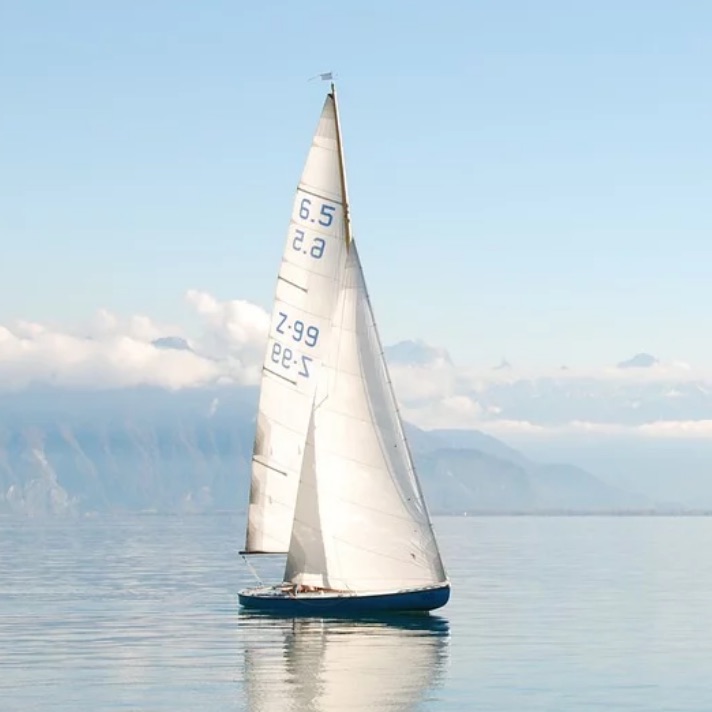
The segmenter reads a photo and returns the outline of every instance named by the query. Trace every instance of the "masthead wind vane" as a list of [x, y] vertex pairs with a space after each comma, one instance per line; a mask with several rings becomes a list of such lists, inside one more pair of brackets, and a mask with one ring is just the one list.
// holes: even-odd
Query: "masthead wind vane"
[[329, 81], [334, 80], [335, 76], [333, 72], [329, 72], [325, 73], [321, 73], [313, 76], [307, 81], [312, 81], [316, 79], [320, 79], [322, 81]]

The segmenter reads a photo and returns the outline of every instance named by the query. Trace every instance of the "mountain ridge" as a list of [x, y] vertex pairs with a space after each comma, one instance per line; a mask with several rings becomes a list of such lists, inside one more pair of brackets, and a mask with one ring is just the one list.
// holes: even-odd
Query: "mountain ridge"
[[[88, 392], [37, 387], [29, 391], [4, 395], [0, 407], [0, 511], [33, 515], [125, 511], [193, 512], [222, 510], [243, 511], [247, 502], [257, 389], [248, 387], [219, 387], [171, 391], [150, 387]], [[600, 509], [650, 505], [644, 498], [620, 490], [573, 466], [536, 463], [495, 438], [476, 431], [425, 431], [408, 424], [407, 431], [430, 510], [434, 513], [488, 512], [513, 509], [533, 512], [572, 507]], [[559, 467], [555, 480], [551, 467]]]

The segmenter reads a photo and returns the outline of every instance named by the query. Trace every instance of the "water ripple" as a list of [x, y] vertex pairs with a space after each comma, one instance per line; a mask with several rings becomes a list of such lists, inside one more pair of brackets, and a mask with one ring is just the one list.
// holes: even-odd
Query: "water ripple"
[[[712, 657], [712, 556], [712, 520], [700, 518], [439, 518], [436, 523], [454, 589], [450, 604], [438, 616], [360, 621], [270, 618], [238, 611], [235, 592], [253, 581], [237, 555], [244, 521], [232, 516], [130, 516], [76, 521], [0, 520], [0, 708], [4, 712], [103, 710], [240, 710], [259, 711], [394, 710], [651, 710], [708, 712], [712, 707], [709, 661]], [[282, 562], [271, 559], [258, 563], [265, 581], [280, 578]]]

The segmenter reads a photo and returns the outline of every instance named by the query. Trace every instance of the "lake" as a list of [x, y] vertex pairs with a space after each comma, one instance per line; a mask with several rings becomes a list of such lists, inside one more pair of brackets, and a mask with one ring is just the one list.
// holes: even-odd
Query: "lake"
[[[243, 542], [244, 518], [226, 515], [184, 516], [127, 516], [77, 520], [0, 519], [0, 708], [4, 712], [149, 710], [282, 711], [327, 710], [485, 710], [492, 711], [585, 710], [712, 711], [712, 517], [436, 517], [434, 522], [454, 590], [449, 604], [425, 621], [395, 623], [267, 619], [239, 612], [235, 593], [256, 580], [237, 553]], [[264, 581], [281, 579], [282, 558], [251, 559]]]

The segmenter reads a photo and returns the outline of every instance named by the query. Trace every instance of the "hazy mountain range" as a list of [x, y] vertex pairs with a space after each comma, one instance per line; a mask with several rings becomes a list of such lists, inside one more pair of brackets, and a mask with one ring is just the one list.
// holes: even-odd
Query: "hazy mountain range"
[[[222, 301], [205, 292], [190, 290], [185, 297], [199, 324], [191, 333], [157, 324], [145, 316], [121, 317], [101, 309], [90, 324], [74, 328], [20, 321], [0, 326], [0, 509], [7, 511], [101, 511], [109, 509], [195, 509], [244, 507], [258, 383], [270, 315], [259, 306], [242, 300]], [[396, 393], [411, 434], [423, 483], [434, 511], [468, 511], [620, 508], [657, 506], [712, 507], [712, 373], [682, 362], [669, 362], [645, 352], [590, 370], [561, 363], [550, 369], [533, 369], [504, 355], [499, 363], [471, 366], [456, 364], [445, 349], [416, 340], [400, 342], [386, 349]]]
[[416, 424], [432, 428], [444, 427], [477, 428], [496, 435], [537, 461], [576, 463], [612, 486], [643, 493], [651, 499], [689, 508], [712, 508], [712, 375], [703, 369], [696, 369], [683, 362], [663, 362], [654, 355], [642, 352], [612, 365], [587, 372], [563, 367], [546, 372], [534, 372], [519, 364], [505, 361], [491, 366], [489, 371], [452, 366], [447, 353], [416, 340], [399, 345], [399, 354], [409, 354], [410, 360], [400, 359], [391, 368], [404, 413]]
[[[254, 419], [257, 391], [251, 387], [223, 387], [169, 391], [152, 387], [93, 391], [37, 387], [3, 396], [0, 406], [0, 512], [32, 515], [118, 511], [179, 511], [244, 510], [247, 502]], [[441, 430], [427, 432], [408, 425], [409, 436], [429, 506], [436, 513], [573, 510], [593, 511], [650, 507], [650, 500], [607, 484], [582, 469], [566, 464], [544, 464], [535, 462], [496, 439], [475, 431]]]
[[[584, 422], [600, 429], [629, 428], [658, 422], [701, 421], [712, 418], [712, 381], [682, 363], [664, 364], [652, 354], [641, 353], [609, 367], [588, 373], [562, 366], [544, 373], [533, 373], [504, 359], [486, 371], [454, 365], [445, 349], [431, 347], [421, 341], [406, 341], [386, 349], [397, 380], [399, 399], [418, 410], [420, 405], [429, 406], [435, 397], [458, 397], [463, 404], [467, 398], [477, 407], [476, 417], [482, 422], [507, 420], [512, 423], [562, 427]], [[432, 385], [422, 398], [423, 381]]]

